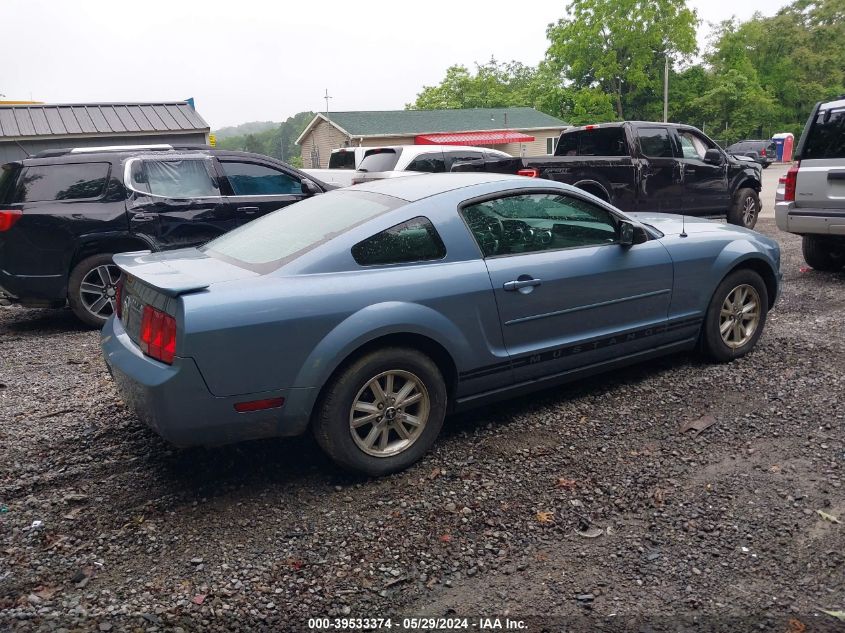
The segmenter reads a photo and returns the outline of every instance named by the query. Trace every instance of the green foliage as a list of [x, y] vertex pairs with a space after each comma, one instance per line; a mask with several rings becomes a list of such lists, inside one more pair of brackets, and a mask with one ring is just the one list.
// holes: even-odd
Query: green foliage
[[727, 21], [715, 27], [709, 38], [710, 44], [702, 62], [689, 64], [690, 57], [696, 52], [695, 30], [698, 20], [684, 0], [570, 0], [566, 16], [547, 28], [549, 45], [545, 59], [534, 68], [517, 62], [500, 63], [493, 59], [471, 71], [463, 66], [450, 67], [440, 85], [424, 87], [414, 103], [405, 106], [412, 109], [529, 106], [574, 124], [622, 119], [662, 120], [664, 59], [670, 58], [669, 120], [696, 125], [726, 143], [749, 137], [767, 138], [775, 132], [790, 131], [799, 135], [814, 103], [845, 92], [845, 0], [796, 0], [769, 18], [756, 13], [748, 22]]
[[[270, 129], [218, 139], [217, 148], [237, 150], [257, 153], [280, 159], [296, 167], [301, 167], [302, 162], [300, 150], [295, 141], [315, 115], [311, 112], [302, 112], [288, 118], [284, 123], [274, 124]], [[246, 129], [256, 129], [250, 124], [245, 124], [237, 128]]]
[[643, 91], [652, 92], [662, 76], [663, 63], [666, 56], [679, 62], [696, 51], [695, 29], [697, 22], [695, 12], [687, 7], [684, 0], [573, 0], [567, 7], [567, 16], [548, 28], [547, 34], [550, 44], [546, 58], [550, 66], [559, 70], [577, 88], [594, 88], [613, 96], [617, 117], [625, 119], [627, 106]]

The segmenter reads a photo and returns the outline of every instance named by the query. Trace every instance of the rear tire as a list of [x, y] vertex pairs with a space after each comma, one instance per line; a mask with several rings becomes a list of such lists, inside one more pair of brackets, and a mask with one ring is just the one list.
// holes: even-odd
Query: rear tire
[[91, 327], [101, 328], [109, 317], [114, 313], [115, 306], [116, 284], [120, 274], [120, 269], [112, 262], [113, 254], [99, 254], [85, 258], [74, 267], [69, 277], [68, 284], [68, 301], [74, 313], [82, 322]]
[[730, 209], [727, 214], [727, 219], [729, 223], [751, 229], [756, 225], [760, 210], [760, 201], [758, 193], [754, 189], [748, 188], [742, 188], [736, 192]]
[[818, 236], [810, 235], [806, 235], [802, 237], [802, 250], [804, 258], [807, 264], [816, 270], [826, 272], [836, 272], [842, 269], [845, 264], [845, 242], [838, 242]]
[[759, 274], [749, 269], [738, 269], [723, 279], [712, 296], [705, 318], [702, 334], [702, 351], [715, 360], [723, 362], [739, 358], [752, 350], [761, 336], [765, 325], [768, 309], [768, 295], [766, 285]]
[[315, 439], [332, 460], [344, 468], [371, 476], [380, 476], [404, 470], [423, 457], [433, 444], [442, 427], [446, 412], [447, 391], [441, 372], [429, 357], [414, 349], [391, 347], [373, 351], [356, 360], [340, 371], [326, 388], [315, 409], [312, 428]]

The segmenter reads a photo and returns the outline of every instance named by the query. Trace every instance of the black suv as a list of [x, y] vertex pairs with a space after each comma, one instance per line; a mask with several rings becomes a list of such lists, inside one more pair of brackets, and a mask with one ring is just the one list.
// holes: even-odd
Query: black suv
[[774, 140], [744, 140], [733, 144], [726, 148], [726, 152], [734, 156], [744, 156], [750, 158], [761, 165], [764, 169], [777, 160], [777, 147]]
[[92, 326], [101, 326], [113, 310], [118, 270], [111, 261], [114, 253], [139, 250], [157, 251], [198, 245], [262, 215], [334, 187], [318, 181], [284, 163], [265, 156], [242, 152], [218, 150], [207, 147], [166, 147], [92, 148], [45, 151], [26, 159], [3, 165], [0, 174], [0, 299], [26, 305], [59, 307], [68, 302], [79, 319]]

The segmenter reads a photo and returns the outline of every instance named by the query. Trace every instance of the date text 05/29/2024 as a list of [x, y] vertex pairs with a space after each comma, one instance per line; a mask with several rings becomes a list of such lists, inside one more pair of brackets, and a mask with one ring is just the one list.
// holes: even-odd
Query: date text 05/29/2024
[[308, 619], [308, 629], [314, 631], [392, 630], [405, 631], [492, 630], [502, 630], [523, 631], [527, 629], [527, 624], [524, 620], [508, 618], [492, 617], [464, 618], [458, 617], [446, 618], [424, 617], [410, 617], [406, 618], [314, 618]]

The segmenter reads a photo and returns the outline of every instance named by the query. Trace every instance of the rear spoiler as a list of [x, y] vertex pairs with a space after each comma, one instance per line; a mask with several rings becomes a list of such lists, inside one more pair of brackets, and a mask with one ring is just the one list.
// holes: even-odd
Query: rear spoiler
[[[209, 287], [210, 283], [201, 281], [169, 265], [167, 259], [163, 258], [160, 252], [155, 260], [148, 258], [152, 251], [138, 251], [113, 255], [113, 262], [126, 274], [139, 279], [144, 283], [169, 296], [176, 297], [180, 295], [205, 289]], [[185, 254], [183, 250], [179, 255], [179, 259], [184, 262]]]

